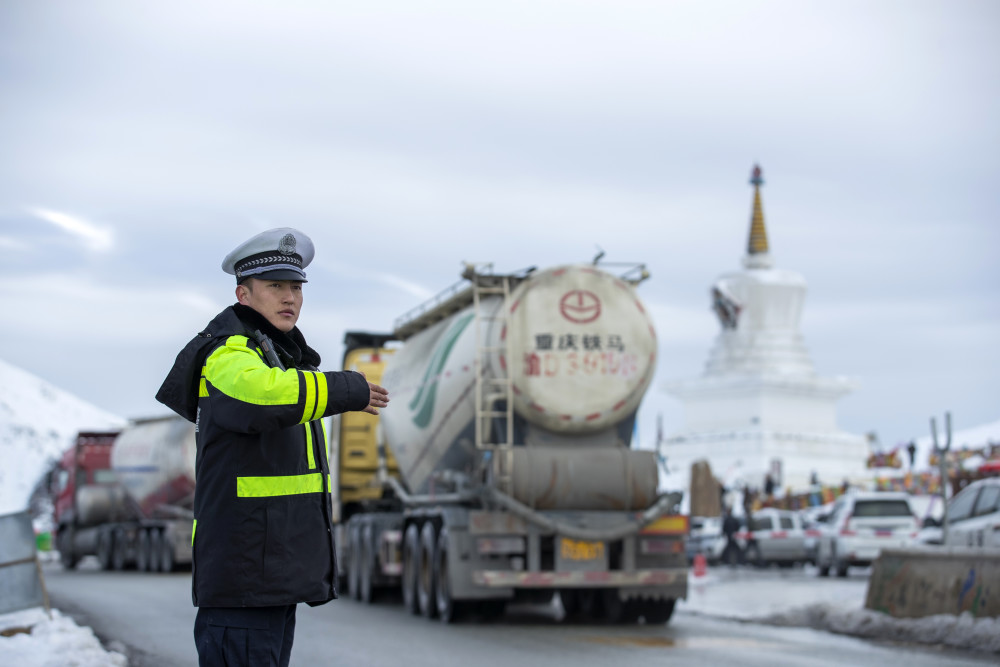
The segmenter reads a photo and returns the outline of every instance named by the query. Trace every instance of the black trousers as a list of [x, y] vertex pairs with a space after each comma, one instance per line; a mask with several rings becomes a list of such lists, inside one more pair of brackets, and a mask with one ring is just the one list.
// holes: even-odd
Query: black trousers
[[194, 637], [201, 667], [288, 667], [294, 635], [296, 604], [283, 606], [231, 608], [199, 608], [194, 625]]

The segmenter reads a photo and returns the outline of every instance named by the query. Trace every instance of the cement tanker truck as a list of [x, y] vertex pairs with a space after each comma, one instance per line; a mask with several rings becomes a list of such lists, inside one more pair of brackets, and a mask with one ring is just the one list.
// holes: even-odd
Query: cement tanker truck
[[170, 417], [136, 421], [119, 432], [80, 432], [73, 446], [65, 452], [50, 479], [55, 511], [56, 545], [63, 565], [72, 569], [86, 555], [95, 555], [103, 569], [132, 569], [168, 572], [191, 563], [191, 540], [196, 451], [194, 425], [179, 417]]
[[634, 289], [648, 274], [640, 265], [618, 277], [596, 265], [570, 265], [503, 275], [467, 264], [462, 281], [396, 321], [392, 334], [347, 333], [344, 367], [363, 371], [390, 390], [391, 404], [377, 417], [358, 412], [339, 416], [333, 457], [340, 571], [348, 596], [369, 602], [386, 588], [398, 588], [409, 611], [450, 622], [470, 611], [481, 616], [499, 615], [510, 601], [560, 602], [566, 616], [618, 622], [644, 619], [655, 624], [669, 621], [676, 601], [687, 595], [687, 567], [684, 544], [689, 518], [677, 513], [680, 493], [659, 493], [657, 455], [630, 447], [637, 408], [653, 377], [658, 347], [653, 322]]

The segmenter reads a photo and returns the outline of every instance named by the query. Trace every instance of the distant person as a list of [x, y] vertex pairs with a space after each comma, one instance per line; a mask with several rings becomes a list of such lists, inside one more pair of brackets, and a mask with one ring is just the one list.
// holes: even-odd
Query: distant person
[[733, 514], [731, 508], [726, 506], [722, 526], [722, 532], [726, 539], [726, 543], [724, 548], [720, 557], [720, 561], [732, 565], [743, 561], [742, 549], [736, 539], [736, 535], [739, 531], [741, 527], [739, 521]]
[[223, 261], [222, 270], [236, 276], [236, 303], [222, 311], [180, 351], [156, 398], [196, 425], [197, 458], [194, 508], [192, 598], [198, 610], [193, 630], [200, 666], [288, 666], [292, 647], [297, 603], [320, 605], [337, 597], [335, 549], [331, 517], [330, 474], [323, 417], [349, 411], [376, 413], [388, 404], [388, 392], [354, 371], [319, 372], [320, 355], [310, 347], [296, 325], [303, 302], [304, 269], [314, 257], [314, 245], [306, 234], [288, 227], [264, 231], [238, 246]]
[[775, 482], [770, 473], [765, 474], [764, 488], [764, 492], [767, 497], [773, 497], [775, 489]]

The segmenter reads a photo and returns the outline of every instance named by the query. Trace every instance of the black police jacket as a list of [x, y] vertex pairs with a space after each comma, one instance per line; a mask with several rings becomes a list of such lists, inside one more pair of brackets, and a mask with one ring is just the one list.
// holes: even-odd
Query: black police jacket
[[[255, 607], [303, 603], [320, 604], [337, 597], [335, 550], [331, 517], [330, 472], [323, 416], [364, 409], [371, 399], [367, 381], [356, 372], [318, 372], [320, 356], [308, 346], [297, 328], [285, 335], [252, 309], [236, 303], [219, 314], [180, 353], [157, 395], [158, 400], [196, 424], [197, 451], [193, 543], [193, 603], [201, 607]], [[270, 338], [285, 370], [269, 365], [257, 332]]]

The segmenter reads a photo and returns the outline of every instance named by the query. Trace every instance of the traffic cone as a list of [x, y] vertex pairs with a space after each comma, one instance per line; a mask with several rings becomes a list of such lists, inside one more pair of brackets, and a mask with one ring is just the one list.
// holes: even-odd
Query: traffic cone
[[693, 563], [693, 575], [696, 577], [702, 577], [706, 575], [707, 569], [707, 562], [703, 553], [699, 553], [694, 556]]

